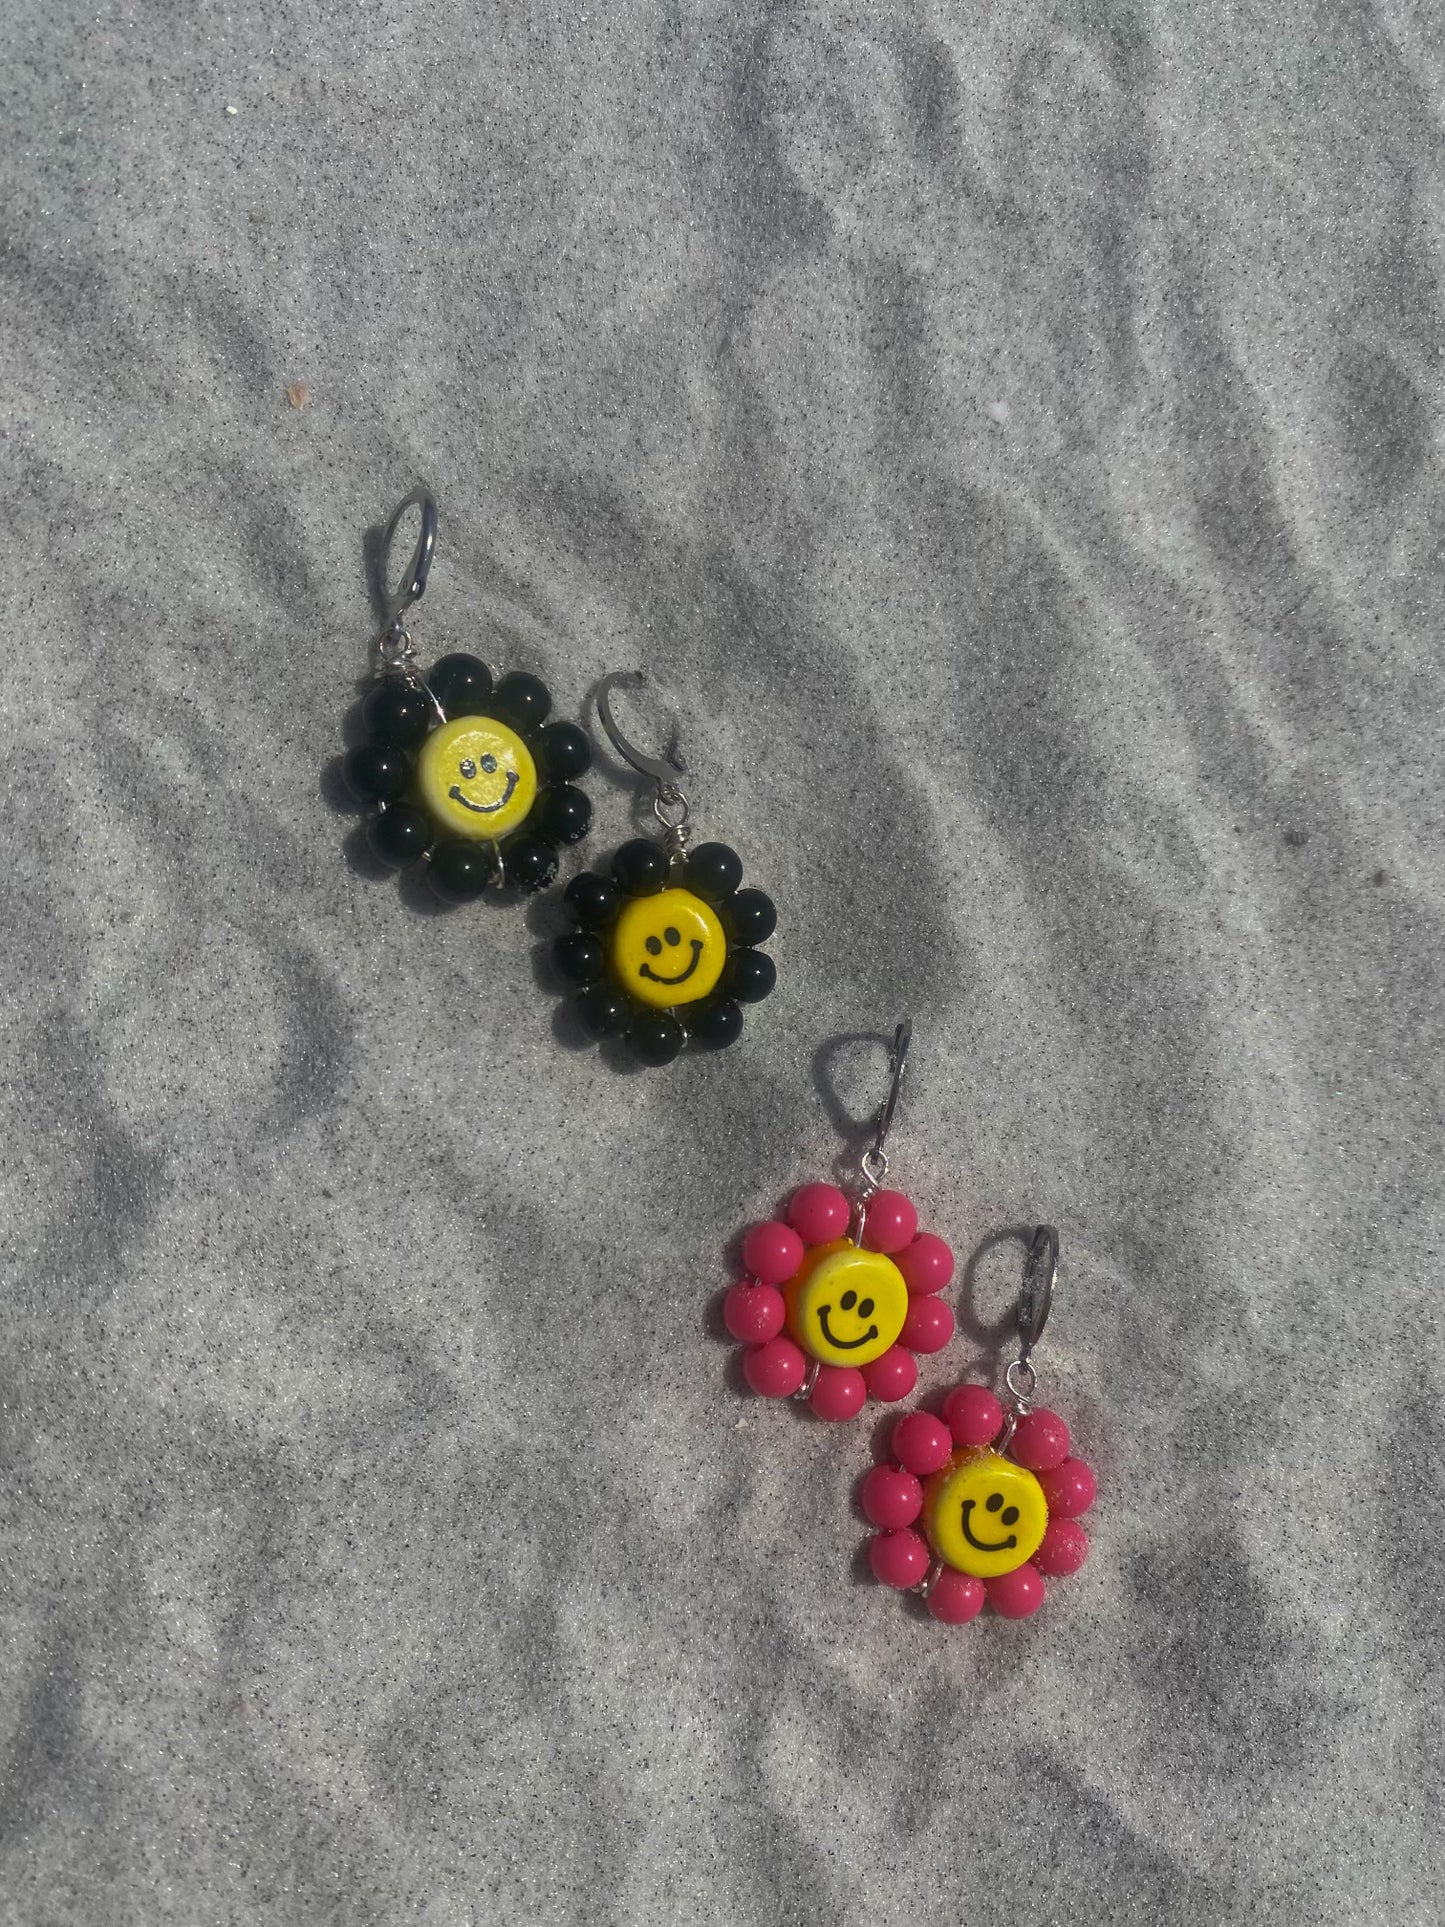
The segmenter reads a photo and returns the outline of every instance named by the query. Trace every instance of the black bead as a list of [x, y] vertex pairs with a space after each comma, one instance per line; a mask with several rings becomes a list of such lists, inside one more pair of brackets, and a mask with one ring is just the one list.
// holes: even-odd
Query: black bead
[[613, 877], [619, 889], [629, 896], [643, 896], [658, 893], [667, 882], [670, 866], [666, 851], [657, 843], [644, 837], [625, 842], [615, 853], [612, 864]]
[[461, 903], [474, 900], [481, 895], [496, 872], [496, 856], [490, 845], [461, 838], [445, 838], [436, 845], [428, 870], [428, 881], [436, 895], [446, 902]]
[[594, 983], [602, 976], [606, 968], [607, 956], [603, 945], [595, 936], [581, 932], [571, 932], [559, 936], [554, 942], [552, 956], [555, 968], [564, 979], [582, 985]]
[[643, 1010], [634, 1015], [628, 1034], [628, 1042], [635, 1055], [646, 1065], [662, 1065], [674, 1059], [684, 1047], [686, 1035], [680, 1022], [668, 1013], [660, 1010]]
[[372, 850], [383, 862], [398, 868], [417, 859], [429, 848], [435, 834], [431, 820], [422, 810], [409, 803], [401, 802], [393, 805], [369, 822], [367, 833]]
[[586, 773], [591, 766], [592, 758], [590, 743], [584, 731], [576, 725], [565, 721], [549, 723], [541, 733], [540, 745], [542, 762], [549, 778], [557, 783]]
[[729, 938], [737, 945], [751, 945], [765, 942], [774, 932], [777, 919], [776, 908], [770, 897], [760, 890], [749, 888], [737, 892], [720, 910], [720, 919]]
[[424, 692], [399, 676], [388, 676], [373, 686], [363, 702], [363, 717], [367, 730], [380, 743], [401, 747], [411, 747], [420, 742], [435, 719], [435, 711]]
[[568, 785], [563, 785], [544, 793], [537, 808], [536, 822], [539, 833], [548, 840], [560, 844], [572, 844], [585, 836], [591, 824], [592, 808], [589, 798], [582, 790]]
[[743, 1027], [743, 1013], [738, 1003], [730, 998], [711, 998], [701, 1003], [687, 1014], [687, 1029], [694, 1042], [707, 1048], [722, 1049], [736, 1041]]
[[506, 881], [528, 892], [543, 888], [553, 880], [558, 866], [558, 855], [555, 846], [539, 838], [528, 835], [519, 838], [506, 848], [504, 857]]
[[594, 872], [581, 872], [570, 881], [564, 892], [564, 899], [579, 924], [589, 929], [599, 929], [613, 921], [620, 908], [620, 894], [611, 880]]
[[370, 804], [394, 801], [406, 787], [410, 777], [410, 762], [403, 751], [393, 746], [381, 744], [367, 744], [351, 750], [344, 759], [343, 774], [348, 787], [359, 801]]
[[551, 697], [544, 684], [537, 678], [524, 672], [511, 672], [501, 678], [492, 696], [488, 713], [523, 731], [538, 728], [545, 719], [551, 707]]
[[440, 659], [429, 672], [427, 681], [449, 719], [486, 713], [493, 686], [491, 671], [480, 659], [465, 653], [452, 653]]
[[580, 992], [574, 1005], [579, 1021], [586, 1032], [596, 1040], [619, 1036], [627, 1030], [634, 1008], [630, 1000], [606, 983], [598, 983]]
[[711, 842], [700, 845], [689, 853], [685, 868], [685, 878], [688, 887], [709, 903], [718, 904], [738, 888], [743, 872], [741, 860], [733, 849], [723, 843]]
[[724, 978], [727, 993], [742, 1002], [757, 1002], [767, 997], [776, 985], [776, 968], [771, 957], [760, 951], [744, 948], [730, 954]]

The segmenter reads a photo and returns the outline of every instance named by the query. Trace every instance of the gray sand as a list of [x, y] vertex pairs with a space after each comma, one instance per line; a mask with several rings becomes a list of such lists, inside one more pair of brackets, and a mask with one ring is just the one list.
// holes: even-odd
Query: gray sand
[[[1443, 40], [1430, 8], [1069, 5], [766, 8], [237, 5], [226, 11], [11, 3], [3, 30], [5, 676], [3, 1845], [0, 1917], [9, 1927], [482, 1924], [1382, 1923], [1434, 1927], [1442, 1908], [1445, 1370], [1439, 1350], [1442, 672]], [[573, 718], [604, 671], [643, 664], [679, 708], [698, 832], [732, 841], [781, 907], [778, 990], [731, 1053], [630, 1077], [559, 1036], [544, 964], [552, 902], [435, 915], [368, 870], [334, 765], [373, 629], [362, 536], [423, 475], [441, 500], [439, 559], [414, 628], [424, 657], [461, 645], [543, 674]], [[882, 1035], [907, 1011], [918, 1029], [894, 1172], [965, 1256], [1002, 1224], [1054, 1220], [1066, 1268], [1041, 1370], [1102, 1478], [1092, 1561], [1032, 1622], [942, 1630], [863, 1577], [854, 1489], [879, 1433], [744, 1398], [715, 1313], [737, 1231], [848, 1152], [883, 1080]], [[591, 781], [600, 861], [646, 802], [610, 758]], [[980, 1265], [975, 1322], [1004, 1311], [1017, 1254]], [[931, 1392], [987, 1359], [966, 1336], [925, 1370]]]

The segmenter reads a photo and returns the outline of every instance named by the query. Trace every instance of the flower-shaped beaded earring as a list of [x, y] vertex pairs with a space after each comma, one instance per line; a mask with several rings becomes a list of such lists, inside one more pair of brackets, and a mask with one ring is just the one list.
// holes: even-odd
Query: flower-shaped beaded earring
[[938, 1352], [954, 1334], [954, 1314], [938, 1294], [951, 1279], [955, 1258], [942, 1237], [918, 1230], [918, 1212], [904, 1193], [880, 1188], [889, 1166], [886, 1144], [907, 1062], [912, 1021], [904, 1020], [894, 1034], [889, 1092], [880, 1112], [873, 1141], [860, 1159], [860, 1180], [852, 1196], [830, 1183], [811, 1183], [791, 1196], [786, 1220], [755, 1224], [743, 1238], [742, 1255], [747, 1277], [726, 1294], [723, 1317], [732, 1336], [748, 1346], [742, 1365], [747, 1384], [761, 1397], [805, 1399], [819, 1417], [838, 1422], [856, 1417], [868, 1396], [887, 1403], [907, 1397], [918, 1381], [914, 1354]]
[[735, 1042], [743, 1026], [742, 1005], [768, 996], [777, 978], [772, 958], [756, 947], [772, 934], [777, 919], [774, 904], [761, 890], [740, 888], [743, 864], [733, 849], [716, 841], [688, 849], [688, 802], [676, 779], [687, 771], [674, 746], [661, 759], [644, 754], [626, 739], [611, 712], [611, 691], [620, 684], [642, 685], [642, 673], [623, 672], [604, 678], [597, 695], [601, 723], [620, 756], [657, 786], [652, 808], [665, 833], [661, 842], [639, 837], [620, 846], [607, 873], [582, 872], [569, 883], [563, 897], [579, 928], [556, 939], [552, 955], [559, 974], [577, 989], [574, 1008], [584, 1030], [595, 1039], [621, 1038], [642, 1063], [661, 1066], [677, 1056], [687, 1042], [719, 1049]]
[[1059, 1245], [1056, 1229], [1039, 1225], [1031, 1240], [1017, 1315], [1021, 1351], [1005, 1372], [1007, 1407], [982, 1383], [960, 1383], [944, 1398], [942, 1419], [919, 1410], [892, 1428], [890, 1462], [876, 1465], [863, 1480], [859, 1498], [867, 1518], [882, 1530], [869, 1542], [870, 1565], [882, 1584], [921, 1593], [933, 1618], [956, 1625], [974, 1619], [986, 1602], [1005, 1618], [1027, 1618], [1044, 1602], [1044, 1578], [1071, 1575], [1085, 1563], [1090, 1542], [1078, 1519], [1095, 1501], [1096, 1481], [1087, 1463], [1070, 1455], [1070, 1430], [1057, 1412], [1032, 1404], [1037, 1381], [1031, 1355], [1046, 1325], [1057, 1277]]
[[383, 549], [388, 557], [399, 523], [409, 510], [420, 510], [421, 532], [405, 578], [385, 602], [386, 625], [377, 640], [374, 680], [362, 706], [368, 740], [345, 757], [344, 776], [357, 800], [376, 808], [367, 836], [375, 855], [394, 868], [425, 860], [430, 888], [447, 903], [478, 898], [490, 883], [535, 890], [552, 881], [558, 866], [558, 846], [584, 837], [590, 824], [591, 802], [570, 780], [590, 767], [590, 745], [582, 730], [567, 722], [546, 722], [552, 698], [541, 680], [519, 671], [496, 678], [488, 665], [468, 653], [446, 654], [422, 677], [404, 612], [423, 595], [435, 547], [438, 509], [431, 494], [419, 487], [397, 508], [386, 530]]

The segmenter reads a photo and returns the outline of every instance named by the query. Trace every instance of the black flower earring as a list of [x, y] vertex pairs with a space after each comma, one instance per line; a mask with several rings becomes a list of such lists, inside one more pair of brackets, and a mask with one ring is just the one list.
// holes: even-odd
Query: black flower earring
[[743, 1026], [742, 1004], [766, 998], [777, 974], [771, 957], [756, 947], [772, 934], [777, 919], [774, 904], [761, 890], [741, 888], [742, 864], [734, 849], [716, 841], [688, 849], [688, 802], [676, 780], [687, 770], [674, 745], [662, 758], [648, 756], [626, 740], [611, 711], [611, 691], [620, 684], [642, 685], [641, 672], [610, 675], [600, 685], [597, 701], [602, 726], [620, 756], [656, 786], [652, 807], [664, 832], [661, 842], [639, 837], [620, 846], [607, 873], [585, 872], [572, 879], [563, 896], [579, 928], [556, 939], [553, 954], [558, 972], [577, 988], [574, 1008], [583, 1027], [594, 1039], [623, 1038], [636, 1058], [656, 1066], [675, 1058], [687, 1042], [719, 1049], [737, 1040]]
[[436, 544], [437, 508], [431, 493], [419, 487], [395, 510], [384, 536], [387, 559], [399, 525], [408, 511], [420, 510], [421, 532], [402, 584], [385, 595], [386, 625], [377, 639], [374, 679], [362, 706], [368, 741], [347, 753], [344, 778], [359, 801], [376, 808], [367, 835], [375, 855], [394, 868], [424, 861], [430, 887], [444, 901], [458, 903], [478, 898], [490, 883], [536, 890], [551, 882], [558, 868], [558, 846], [581, 839], [590, 827], [591, 801], [568, 781], [590, 768], [590, 744], [580, 728], [564, 721], [546, 722], [552, 698], [539, 678], [518, 670], [499, 677], [478, 657], [462, 653], [445, 654], [424, 677], [415, 665], [415, 646], [405, 623], [406, 611], [424, 592]]

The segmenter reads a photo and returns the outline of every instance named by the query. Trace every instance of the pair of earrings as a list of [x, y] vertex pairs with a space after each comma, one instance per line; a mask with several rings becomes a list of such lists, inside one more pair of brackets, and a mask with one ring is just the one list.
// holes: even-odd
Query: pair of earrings
[[[1042, 1224], [1031, 1234], [1015, 1316], [1020, 1349], [1003, 1374], [1001, 1397], [984, 1382], [959, 1382], [942, 1400], [939, 1414], [916, 1409], [891, 1428], [888, 1457], [866, 1474], [859, 1493], [862, 1512], [878, 1530], [868, 1545], [870, 1565], [880, 1583], [922, 1596], [933, 1618], [952, 1625], [970, 1622], [987, 1603], [1004, 1618], [1027, 1618], [1044, 1602], [1044, 1579], [1074, 1574], [1088, 1557], [1088, 1534], [1078, 1522], [1097, 1495], [1093, 1472], [1072, 1450], [1069, 1429], [1059, 1414], [1034, 1402], [1038, 1379], [1032, 1357], [1049, 1319], [1058, 1275], [1059, 1241], [1055, 1228]], [[851, 1194], [830, 1183], [812, 1183], [792, 1194], [784, 1219], [755, 1224], [741, 1242], [745, 1277], [724, 1296], [722, 1317], [731, 1335], [746, 1346], [742, 1371], [750, 1388], [763, 1398], [805, 1400], [819, 1418], [839, 1423], [857, 1417], [869, 1398], [889, 1404], [908, 1398], [918, 1382], [916, 1355], [940, 1352], [954, 1336], [955, 1320], [941, 1294], [954, 1273], [954, 1255], [942, 1237], [919, 1228], [917, 1209], [902, 1192], [882, 1187], [890, 1165], [886, 1148], [908, 1059], [912, 1025], [906, 1020], [895, 1032], [889, 1089]]]
[[[591, 828], [591, 801], [577, 782], [592, 766], [591, 744], [576, 724], [550, 719], [552, 695], [536, 676], [516, 670], [502, 675], [474, 654], [449, 652], [422, 674], [405, 617], [425, 591], [437, 540], [437, 505], [428, 490], [418, 487], [396, 508], [381, 543], [383, 578], [403, 518], [419, 513], [419, 538], [398, 587], [383, 592], [384, 619], [361, 712], [367, 740], [347, 752], [342, 773], [356, 800], [372, 810], [367, 837], [375, 856], [392, 868], [422, 865], [433, 893], [451, 905], [474, 901], [490, 889], [542, 890], [556, 880], [562, 848], [580, 842]], [[742, 862], [729, 846], [714, 841], [689, 848], [689, 805], [677, 779], [687, 771], [675, 748], [658, 758], [639, 750], [623, 735], [612, 708], [613, 691], [644, 678], [625, 672], [604, 677], [596, 696], [601, 725], [620, 757], [652, 783], [661, 839], [634, 838], [617, 849], [607, 870], [580, 873], [567, 885], [563, 899], [575, 927], [556, 940], [552, 961], [571, 991], [579, 1024], [593, 1040], [618, 1040], [642, 1063], [661, 1066], [689, 1044], [720, 1049], [734, 1042], [743, 1028], [743, 1004], [763, 1000], [775, 986], [775, 965], [761, 946], [776, 928], [775, 905], [761, 890], [742, 888]]]

